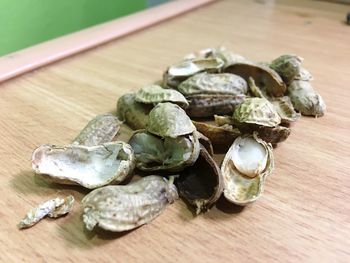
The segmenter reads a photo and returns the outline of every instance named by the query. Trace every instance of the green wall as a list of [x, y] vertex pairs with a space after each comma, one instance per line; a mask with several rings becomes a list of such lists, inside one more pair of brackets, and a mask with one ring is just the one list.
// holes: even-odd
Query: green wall
[[149, 3], [144, 0], [0, 0], [0, 56], [60, 36], [100, 23], [141, 10], [145, 9]]

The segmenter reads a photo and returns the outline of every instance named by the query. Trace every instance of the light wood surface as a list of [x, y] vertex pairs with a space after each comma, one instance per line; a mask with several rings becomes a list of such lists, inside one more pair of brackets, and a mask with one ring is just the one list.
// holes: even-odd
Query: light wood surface
[[[350, 164], [350, 94], [349, 90], [350, 76], [350, 27], [345, 25], [343, 21], [347, 10], [346, 6], [314, 1], [227, 1], [215, 3], [169, 21], [7, 82], [0, 86], [0, 262], [209, 262], [350, 262], [350, 190], [349, 168]], [[305, 58], [305, 65], [315, 76], [313, 84], [323, 97], [328, 107], [327, 115], [318, 119], [303, 117], [294, 126], [290, 138], [275, 149], [276, 169], [266, 184], [264, 196], [250, 207], [239, 209], [222, 201], [208, 213], [194, 218], [181, 200], [170, 206], [163, 214], [151, 223], [126, 234], [112, 234], [85, 231], [81, 218], [80, 199], [88, 192], [78, 187], [69, 187], [47, 184], [31, 172], [30, 158], [33, 149], [43, 143], [65, 144], [71, 141], [90, 119], [96, 114], [113, 111], [118, 97], [159, 79], [165, 67], [193, 50], [217, 45], [224, 45], [253, 60], [262, 61], [270, 60], [284, 53], [295, 53]], [[20, 232], [15, 225], [31, 207], [52, 197], [71, 194], [78, 200], [71, 215], [55, 220], [46, 219], [30, 229]], [[127, 139], [131, 131], [123, 127], [120, 139]]]

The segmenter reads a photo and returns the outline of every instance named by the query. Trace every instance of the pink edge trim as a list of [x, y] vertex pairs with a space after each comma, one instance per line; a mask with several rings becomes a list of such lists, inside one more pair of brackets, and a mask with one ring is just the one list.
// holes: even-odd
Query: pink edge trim
[[118, 19], [98, 25], [73, 33], [18, 51], [4, 56], [0, 58], [0, 82], [4, 81], [48, 64], [97, 46], [107, 42], [126, 35], [138, 30], [145, 28], [162, 21], [176, 16], [200, 6], [216, 1], [217, 0], [177, 0], [164, 4]]

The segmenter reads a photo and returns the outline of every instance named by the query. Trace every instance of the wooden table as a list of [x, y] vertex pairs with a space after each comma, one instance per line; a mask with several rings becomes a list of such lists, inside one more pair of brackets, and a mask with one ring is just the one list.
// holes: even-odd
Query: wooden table
[[[0, 206], [0, 262], [225, 262], [349, 262], [350, 232], [350, 178], [349, 174], [350, 160], [350, 94], [349, 90], [350, 76], [350, 27], [343, 22], [348, 6], [312, 1], [226, 1], [218, 2], [182, 16], [7, 82], [0, 86]], [[275, 150], [276, 168], [273, 175], [268, 180], [263, 197], [253, 205], [240, 209], [222, 202], [207, 213], [194, 218], [181, 200], [172, 205], [159, 217], [151, 223], [126, 234], [112, 234], [89, 232], [85, 230], [81, 218], [80, 201], [87, 191], [77, 187], [66, 187], [46, 183], [34, 175], [31, 169], [30, 159], [32, 150], [42, 143], [66, 144], [71, 141], [87, 122], [96, 114], [113, 111], [118, 97], [125, 93], [134, 91], [142, 85], [158, 80], [166, 66], [177, 61], [184, 55], [194, 50], [219, 45], [224, 45], [252, 60], [267, 61], [285, 53], [296, 53], [305, 58], [304, 64], [315, 76], [314, 85], [326, 101], [328, 108], [326, 116], [318, 119], [303, 117], [293, 127], [292, 135]], [[45, 219], [33, 228], [23, 231], [17, 229], [16, 224], [32, 206], [53, 197], [72, 193], [78, 201], [70, 215], [56, 220]], [[131, 132], [124, 127], [120, 139], [127, 139]]]

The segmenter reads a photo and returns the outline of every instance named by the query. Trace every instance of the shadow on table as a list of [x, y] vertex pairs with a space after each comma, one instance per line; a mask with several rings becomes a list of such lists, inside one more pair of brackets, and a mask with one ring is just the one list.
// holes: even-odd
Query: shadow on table
[[[56, 190], [58, 192], [69, 191], [73, 191], [78, 192], [82, 195], [85, 195], [91, 191], [80, 186], [70, 185], [63, 185], [49, 182], [42, 177], [36, 174], [30, 170], [25, 170], [27, 171], [22, 171], [14, 176], [10, 181], [10, 187], [17, 192], [23, 194], [35, 194], [40, 195], [43, 193], [47, 193], [51, 194], [52, 190]], [[73, 196], [76, 197], [78, 196]]]
[[241, 206], [234, 204], [230, 202], [222, 195], [221, 196], [217, 202], [216, 204], [216, 208], [222, 212], [226, 214], [236, 214], [241, 212], [244, 210], [245, 206]]
[[122, 232], [114, 232], [106, 231], [102, 229], [97, 227], [91, 231], [87, 230], [82, 219], [82, 209], [78, 209], [72, 214], [67, 216], [67, 220], [59, 225], [57, 228], [58, 235], [71, 247], [77, 247], [81, 248], [88, 249], [95, 246], [100, 246], [110, 242], [110, 241], [122, 238], [132, 232], [138, 229]]

